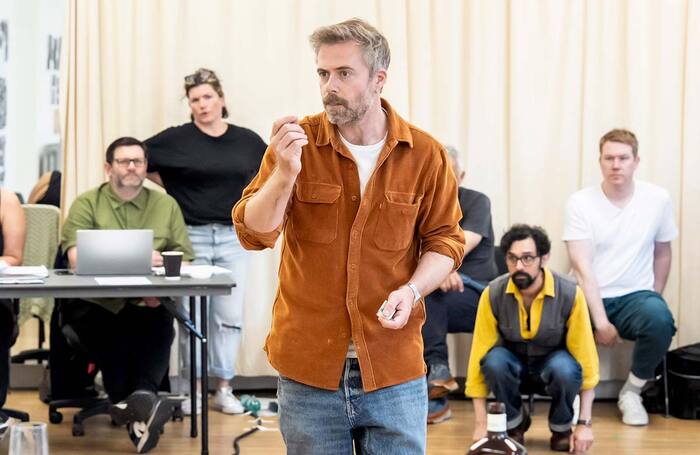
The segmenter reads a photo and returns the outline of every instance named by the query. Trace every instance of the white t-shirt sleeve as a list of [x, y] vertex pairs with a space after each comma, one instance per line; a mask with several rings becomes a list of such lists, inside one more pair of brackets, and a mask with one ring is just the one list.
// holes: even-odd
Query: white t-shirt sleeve
[[565, 213], [565, 223], [563, 237], [563, 241], [574, 240], [578, 240], [593, 239], [593, 233], [589, 221], [585, 215], [585, 211], [581, 204], [583, 202], [574, 195], [571, 196], [567, 202]]
[[671, 199], [667, 193], [665, 200], [659, 225], [659, 228], [654, 239], [657, 242], [669, 242], [677, 237], [678, 233], [678, 230], [676, 226]]

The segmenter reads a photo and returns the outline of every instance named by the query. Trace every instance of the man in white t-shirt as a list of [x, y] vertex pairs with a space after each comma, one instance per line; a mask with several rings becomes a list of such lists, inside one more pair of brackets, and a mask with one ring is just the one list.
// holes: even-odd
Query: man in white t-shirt
[[655, 369], [662, 360], [676, 331], [672, 315], [662, 295], [671, 267], [671, 242], [677, 235], [671, 200], [667, 191], [659, 186], [633, 179], [639, 163], [638, 143], [634, 133], [616, 128], [601, 137], [599, 161], [603, 178], [602, 184], [583, 189], [572, 195], [567, 202], [564, 237], [575, 274], [588, 303], [594, 327], [596, 342], [611, 347], [621, 338], [635, 341], [631, 371], [619, 395], [618, 404], [624, 423], [630, 425], [648, 425], [648, 417], [640, 395], [642, 387], [655, 376]]

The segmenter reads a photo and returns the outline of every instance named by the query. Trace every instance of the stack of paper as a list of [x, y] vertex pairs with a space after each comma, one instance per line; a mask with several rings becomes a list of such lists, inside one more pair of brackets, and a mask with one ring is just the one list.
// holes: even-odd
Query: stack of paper
[[43, 265], [41, 266], [20, 266], [4, 268], [0, 273], [0, 285], [5, 284], [40, 284], [44, 282], [44, 278], [48, 277], [48, 269]]

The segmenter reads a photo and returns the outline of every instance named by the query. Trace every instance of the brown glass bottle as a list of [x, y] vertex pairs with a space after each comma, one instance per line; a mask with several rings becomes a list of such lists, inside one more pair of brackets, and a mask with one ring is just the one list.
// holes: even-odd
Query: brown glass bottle
[[525, 447], [507, 436], [507, 421], [504, 404], [499, 402], [495, 402], [488, 405], [487, 428], [488, 432], [487, 436], [472, 444], [468, 451], [468, 455], [474, 455], [487, 454], [492, 455], [496, 454], [509, 455], [526, 455], [527, 451]]

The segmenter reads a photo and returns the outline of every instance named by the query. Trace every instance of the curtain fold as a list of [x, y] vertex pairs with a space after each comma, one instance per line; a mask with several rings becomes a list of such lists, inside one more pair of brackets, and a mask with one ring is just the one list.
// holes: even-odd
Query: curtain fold
[[[357, 16], [376, 24], [388, 38], [393, 56], [384, 95], [403, 116], [441, 141], [458, 146], [467, 168], [466, 185], [491, 197], [496, 237], [515, 221], [545, 226], [553, 241], [553, 268], [565, 272], [568, 266], [562, 235], [565, 200], [575, 190], [601, 181], [597, 160], [599, 137], [614, 126], [632, 129], [640, 140], [639, 178], [661, 185], [670, 191], [681, 236], [675, 241], [672, 271], [665, 294], [680, 328], [675, 343], [680, 345], [700, 341], [700, 279], [700, 240], [693, 234], [700, 222], [700, 185], [694, 173], [700, 168], [700, 11], [699, 0], [570, 0], [472, 0], [368, 0], [349, 2], [338, 0], [252, 1], [240, 0], [68, 0], [69, 17], [62, 64], [62, 107], [64, 156], [63, 213], [77, 194], [103, 182], [103, 157], [106, 146], [118, 136], [131, 135], [144, 139], [166, 127], [189, 121], [182, 83], [185, 75], [204, 65], [221, 75], [231, 122], [254, 130], [267, 140], [272, 121], [286, 114], [305, 115], [322, 110], [308, 36], [318, 26]], [[244, 340], [239, 362], [239, 374], [272, 373], [262, 351], [276, 286], [278, 251], [255, 253], [246, 300]]]

